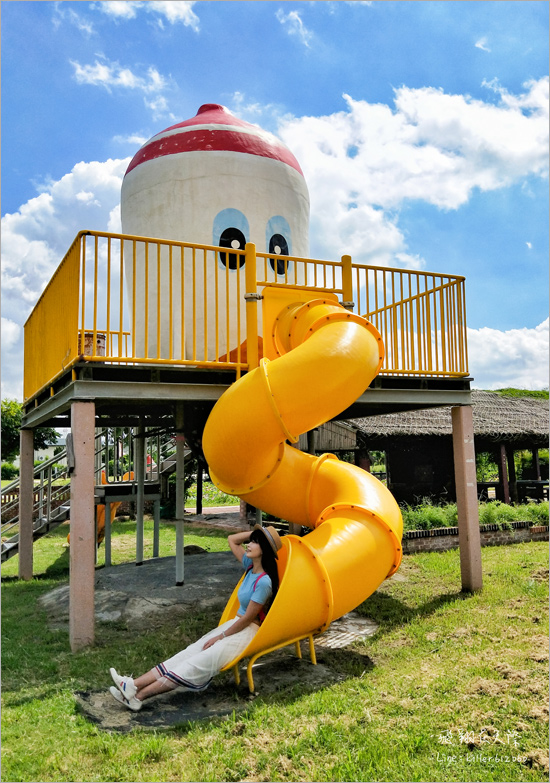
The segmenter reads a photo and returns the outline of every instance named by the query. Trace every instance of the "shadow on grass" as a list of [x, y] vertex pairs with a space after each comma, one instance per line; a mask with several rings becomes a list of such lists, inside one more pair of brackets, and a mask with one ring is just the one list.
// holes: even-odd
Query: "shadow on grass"
[[371, 596], [357, 609], [358, 613], [371, 619], [381, 626], [378, 633], [391, 630], [397, 626], [406, 624], [418, 618], [426, 618], [441, 608], [458, 600], [467, 600], [473, 594], [460, 591], [442, 594], [418, 606], [409, 606], [390, 595], [380, 592], [376, 592]]
[[333, 649], [327, 648], [317, 649], [316, 654], [317, 662], [327, 666], [340, 674], [350, 677], [362, 676], [365, 672], [371, 670], [375, 665], [370, 657], [353, 649], [345, 648]]
[[[33, 581], [37, 581], [57, 579], [68, 579], [70, 568], [70, 557], [68, 548], [59, 555], [57, 559], [48, 565], [44, 571], [33, 575]], [[1, 582], [8, 584], [21, 581], [23, 584], [28, 583], [22, 581], [17, 575], [1, 576]]]

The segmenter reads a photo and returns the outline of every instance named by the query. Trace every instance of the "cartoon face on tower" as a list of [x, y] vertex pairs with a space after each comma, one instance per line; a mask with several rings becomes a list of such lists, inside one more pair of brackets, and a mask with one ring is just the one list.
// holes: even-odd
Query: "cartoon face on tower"
[[[121, 203], [123, 233], [244, 250], [246, 243], [253, 242], [258, 252], [277, 254], [277, 258], [268, 259], [267, 270], [273, 281], [293, 280], [292, 260], [286, 261], [285, 256], [308, 257], [309, 197], [303, 174], [297, 161], [288, 148], [273, 135], [237, 118], [221, 105], [207, 104], [200, 108], [196, 116], [162, 131], [145, 144], [132, 159], [123, 181]], [[161, 265], [147, 261], [140, 250], [132, 263], [125, 266], [128, 291], [133, 291], [137, 311], [146, 310], [148, 323], [155, 323], [160, 302], [161, 346], [152, 344], [157, 338], [152, 329], [136, 329], [136, 342], [149, 356], [169, 356], [213, 360], [235, 349], [243, 338], [242, 323], [244, 310], [237, 316], [238, 293], [245, 294], [244, 257], [231, 252], [209, 253], [205, 261], [187, 255], [181, 264], [168, 259], [167, 249], [162, 249]], [[228, 325], [223, 334], [212, 327], [213, 312], [207, 320], [197, 316], [197, 301], [217, 310], [217, 322]], [[265, 279], [265, 262], [258, 259], [257, 280]], [[197, 345], [206, 346], [204, 356], [197, 352]], [[184, 294], [180, 297], [174, 295], [178, 285]], [[183, 330], [181, 314], [181, 301], [184, 305]], [[166, 297], [171, 301], [171, 308], [165, 307]]]

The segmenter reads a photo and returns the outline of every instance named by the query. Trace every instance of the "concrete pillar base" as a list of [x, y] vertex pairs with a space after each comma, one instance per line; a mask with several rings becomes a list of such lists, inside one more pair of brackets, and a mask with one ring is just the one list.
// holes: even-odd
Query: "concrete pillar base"
[[73, 402], [71, 408], [71, 429], [74, 451], [75, 468], [71, 476], [70, 501], [71, 506], [70, 521], [70, 577], [69, 600], [69, 632], [71, 651], [76, 651], [93, 643], [95, 636], [95, 608], [94, 604], [95, 582], [95, 558], [96, 548], [94, 502], [95, 403], [91, 402]]
[[471, 406], [452, 407], [453, 446], [457, 502], [462, 589], [471, 593], [482, 589], [482, 571], [476, 472], [472, 410]]

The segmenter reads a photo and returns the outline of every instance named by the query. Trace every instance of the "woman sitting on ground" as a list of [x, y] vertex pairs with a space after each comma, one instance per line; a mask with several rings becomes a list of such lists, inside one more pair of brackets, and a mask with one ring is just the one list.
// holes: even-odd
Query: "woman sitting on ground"
[[[109, 670], [116, 687], [111, 686], [110, 691], [114, 698], [129, 709], [136, 711], [141, 709], [144, 699], [178, 688], [193, 691], [201, 691], [208, 687], [213, 677], [245, 650], [257, 632], [268, 608], [278, 589], [277, 552], [283, 544], [276, 530], [271, 526], [264, 528], [257, 524], [251, 534], [247, 531], [229, 535], [228, 540], [231, 551], [242, 564], [246, 574], [238, 592], [239, 606], [236, 616], [206, 634], [188, 647], [136, 679], [119, 675], [113, 667]], [[248, 541], [245, 552], [241, 546]]]

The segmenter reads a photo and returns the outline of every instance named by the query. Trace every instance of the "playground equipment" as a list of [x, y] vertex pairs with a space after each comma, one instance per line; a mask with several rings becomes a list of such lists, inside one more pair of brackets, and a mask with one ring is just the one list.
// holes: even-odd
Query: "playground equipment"
[[[303, 539], [288, 535], [280, 559], [281, 589], [253, 644], [263, 649], [312, 635], [366, 598], [399, 563], [401, 527], [398, 509], [387, 491], [367, 474], [325, 455], [317, 460], [297, 453], [288, 442], [333, 417], [351, 418], [446, 405], [453, 406], [453, 439], [461, 508], [464, 589], [478, 589], [481, 585], [472, 440], [470, 380], [468, 373], [464, 277], [375, 266], [345, 256], [324, 260], [308, 257], [308, 189], [296, 158], [278, 139], [238, 119], [218, 105], [205, 104], [194, 117], [153, 136], [132, 159], [124, 179], [121, 202], [122, 234], [80, 231], [25, 323], [24, 412], [21, 445], [19, 572], [22, 578], [32, 577], [33, 506], [32, 430], [41, 426], [71, 426], [77, 471], [71, 474], [71, 527], [77, 540], [71, 561], [78, 580], [71, 580], [71, 647], [76, 650], [94, 640], [91, 546], [94, 472], [89, 446], [98, 425], [136, 428], [141, 432], [170, 423], [176, 446], [176, 584], [183, 584], [183, 488], [184, 439], [199, 449], [205, 420], [220, 397], [204, 433], [203, 443], [216, 481], [228, 491], [284, 519], [314, 528]], [[143, 505], [145, 480], [136, 472], [137, 506]], [[102, 484], [94, 489], [96, 499], [109, 503]], [[163, 471], [160, 461], [157, 478], [162, 487]]]
[[[124, 500], [135, 504], [138, 490], [134, 470], [123, 472], [122, 464], [135, 466], [135, 454], [134, 441], [136, 434], [132, 428], [101, 428], [96, 431], [94, 450], [96, 468], [94, 478], [96, 501], [96, 546], [100, 545], [110, 534], [110, 528], [105, 525], [106, 504], [96, 500], [110, 494], [113, 489], [120, 492], [124, 489], [127, 495]], [[70, 489], [70, 470], [67, 449], [63, 447], [55, 457], [36, 466], [33, 472], [33, 502], [32, 506], [33, 540], [37, 540], [46, 535], [71, 517]], [[168, 496], [168, 477], [176, 470], [175, 439], [161, 427], [146, 433], [144, 440], [144, 497], [150, 500], [158, 491], [165, 500]], [[19, 502], [20, 482], [19, 478], [2, 488], [1, 563], [19, 554]], [[155, 518], [153, 551], [158, 554], [159, 521]], [[116, 512], [123, 500], [109, 502], [111, 523], [115, 518]], [[186, 448], [184, 454], [184, 463], [192, 458], [191, 450]], [[143, 549], [143, 541], [137, 540], [137, 547]], [[110, 549], [110, 541], [106, 541], [106, 549]], [[109, 564], [107, 550], [105, 563]]]
[[[370, 474], [329, 454], [317, 457], [298, 451], [289, 444], [298, 440], [300, 433], [314, 428], [340, 413], [364, 391], [380, 369], [383, 357], [382, 340], [377, 330], [366, 320], [343, 309], [335, 295], [318, 298], [316, 294], [295, 288], [264, 288], [264, 334], [273, 336], [267, 347], [275, 358], [264, 357], [259, 365], [225, 392], [213, 409], [204, 430], [203, 447], [214, 483], [221, 489], [288, 521], [314, 528], [306, 537], [285, 536], [279, 558], [280, 589], [262, 626], [240, 658], [249, 657], [248, 684], [253, 692], [252, 664], [261, 655], [309, 636], [313, 656], [312, 635], [326, 630], [332, 621], [360, 605], [385, 579], [396, 571], [401, 561], [402, 518], [397, 504], [386, 487]], [[224, 610], [220, 624], [233, 617], [238, 605], [237, 587]]]
[[[105, 535], [106, 506], [103, 504], [98, 504], [96, 510], [96, 542], [98, 547], [103, 542]], [[110, 520], [111, 524], [114, 522], [118, 508], [120, 507], [122, 501], [118, 501], [110, 504]], [[126, 472], [122, 478], [122, 482], [133, 481], [134, 477], [133, 472]], [[102, 471], [102, 484], [105, 485], [108, 483], [105, 471]], [[70, 532], [67, 536], [67, 541], [70, 545]]]

